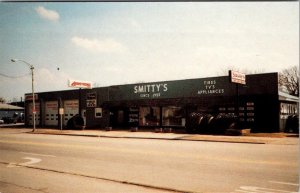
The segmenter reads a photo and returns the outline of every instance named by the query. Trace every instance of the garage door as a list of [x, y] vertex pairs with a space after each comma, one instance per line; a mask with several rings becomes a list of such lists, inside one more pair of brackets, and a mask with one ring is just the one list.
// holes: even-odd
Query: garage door
[[68, 100], [64, 101], [64, 125], [67, 125], [67, 121], [71, 118], [77, 114], [79, 114], [79, 101], [77, 100]]
[[[28, 124], [31, 125], [33, 125], [33, 116], [32, 109], [33, 103], [29, 103], [28, 106], [26, 113], [27, 113]], [[35, 119], [36, 125], [39, 125], [40, 123], [40, 103], [35, 103], [36, 114]]]
[[56, 101], [49, 101], [45, 102], [45, 125], [48, 126], [57, 126], [58, 124], [58, 102]]

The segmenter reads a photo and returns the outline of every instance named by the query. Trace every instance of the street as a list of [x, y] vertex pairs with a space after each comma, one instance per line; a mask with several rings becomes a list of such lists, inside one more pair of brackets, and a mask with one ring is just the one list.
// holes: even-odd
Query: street
[[191, 192], [270, 193], [288, 193], [299, 192], [299, 167], [298, 162], [299, 149], [298, 145], [262, 144], [248, 144], [194, 141], [137, 139], [94, 137], [30, 134], [21, 129], [0, 131], [0, 193], [13, 192], [133, 192]]

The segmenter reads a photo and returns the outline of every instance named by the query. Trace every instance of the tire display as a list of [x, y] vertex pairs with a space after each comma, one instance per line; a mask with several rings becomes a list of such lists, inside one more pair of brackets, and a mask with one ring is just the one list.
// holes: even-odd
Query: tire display
[[228, 129], [234, 129], [237, 125], [237, 118], [235, 115], [231, 114], [227, 114], [221, 113], [216, 116], [209, 114], [194, 112], [189, 115], [186, 125], [186, 130], [188, 133], [207, 134], [225, 134]]

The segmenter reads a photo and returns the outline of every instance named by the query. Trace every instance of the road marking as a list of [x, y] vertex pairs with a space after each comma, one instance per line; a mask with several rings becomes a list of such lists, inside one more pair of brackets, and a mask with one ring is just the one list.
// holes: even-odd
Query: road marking
[[96, 146], [79, 144], [65, 144], [51, 143], [47, 143], [27, 141], [2, 140], [0, 140], [0, 143], [12, 144], [27, 145], [31, 145], [41, 147], [51, 147], [80, 149], [88, 150], [86, 149], [94, 150], [98, 150], [111, 152], [126, 153], [130, 153], [146, 155], [167, 156], [174, 157], [198, 159], [204, 159], [220, 161], [235, 162], [239, 163], [260, 164], [274, 165], [278, 166], [291, 167], [298, 167], [298, 163], [282, 162], [274, 160], [254, 160], [239, 158], [222, 157], [216, 156], [202, 155], [189, 154], [185, 153], [179, 154], [175, 152], [150, 151], [146, 151], [138, 149], [115, 148], [113, 147]]
[[41, 154], [33, 153], [27, 152], [20, 152], [20, 153], [29, 155], [33, 155], [47, 157], [57, 157], [53, 155]]
[[235, 190], [236, 192], [251, 193], [298, 193], [296, 192], [295, 192], [284, 190], [275, 189], [267, 188], [258, 187], [250, 186], [241, 186], [240, 189]]
[[10, 168], [19, 167], [26, 166], [34, 164], [41, 162], [42, 159], [30, 157], [24, 157], [21, 159], [25, 159], [30, 160], [23, 163], [15, 163], [13, 162], [8, 164], [7, 167]]
[[272, 181], [268, 181], [271, 183], [281, 184], [285, 185], [298, 186], [299, 186], [299, 184], [286, 182]]
[[31, 160], [20, 164], [18, 165], [26, 166], [34, 164], [41, 162], [42, 159], [38, 158], [29, 157], [25, 157], [22, 159], [26, 159]]
[[234, 190], [237, 191], [232, 193], [240, 192], [245, 193], [250, 193], [248, 191], [244, 190]]

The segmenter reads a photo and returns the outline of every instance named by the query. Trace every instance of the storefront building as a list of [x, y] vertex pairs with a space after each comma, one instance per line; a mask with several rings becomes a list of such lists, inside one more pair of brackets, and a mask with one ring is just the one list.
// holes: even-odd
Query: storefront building
[[[106, 127], [120, 128], [138, 127], [141, 129], [146, 128], [169, 127], [181, 129], [185, 127], [188, 115], [196, 111], [216, 115], [222, 113], [227, 113], [238, 114], [239, 121], [244, 123], [255, 132], [274, 132], [283, 131], [287, 117], [292, 114], [297, 116], [298, 112], [298, 98], [278, 91], [278, 73], [268, 73], [264, 74], [246, 75], [246, 85], [238, 85], [230, 82], [228, 76], [181, 80], [112, 86], [89, 89], [82, 89], [37, 93], [36, 100], [36, 122], [38, 126], [45, 127], [59, 127], [62, 121], [63, 126], [67, 126], [67, 121], [76, 114], [81, 114], [84, 119], [87, 128], [102, 129]], [[25, 105], [26, 109], [26, 125], [32, 125], [32, 101], [27, 100]], [[63, 109], [63, 113], [60, 117], [59, 108]]]

